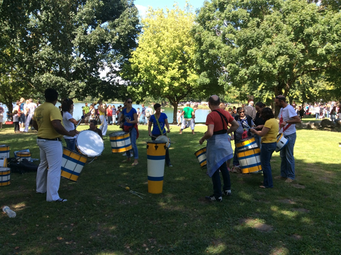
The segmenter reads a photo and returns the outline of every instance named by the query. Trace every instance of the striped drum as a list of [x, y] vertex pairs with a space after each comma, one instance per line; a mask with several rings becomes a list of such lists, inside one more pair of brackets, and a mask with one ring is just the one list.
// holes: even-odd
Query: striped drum
[[258, 146], [254, 137], [250, 138], [244, 140], [239, 143], [236, 144], [237, 150], [238, 151], [244, 151], [249, 149], [258, 148]]
[[73, 181], [77, 181], [80, 174], [87, 160], [87, 157], [85, 156], [69, 150], [66, 148], [64, 148], [63, 151], [62, 163], [61, 172], [61, 176], [65, 178]]
[[0, 145], [0, 158], [9, 158], [10, 156], [10, 147], [6, 145]]
[[198, 160], [201, 167], [207, 166], [205, 165], [207, 164], [206, 157], [206, 148], [206, 147], [199, 150], [194, 153]]
[[163, 142], [151, 141], [147, 143], [147, 157], [148, 179], [148, 192], [154, 194], [158, 194], [162, 193], [163, 188], [164, 170], [165, 165], [166, 143]]
[[7, 167], [7, 158], [0, 158], [0, 167]]
[[14, 154], [16, 158], [16, 159], [21, 160], [25, 159], [29, 161], [31, 161], [31, 154], [29, 150], [30, 149], [23, 149], [25, 150], [15, 151]]
[[254, 173], [258, 172], [262, 170], [260, 156], [260, 149], [258, 148], [254, 148], [256, 149], [250, 149], [243, 151], [237, 153], [238, 158], [242, 173]]
[[114, 153], [119, 153], [128, 151], [132, 149], [131, 141], [130, 138], [130, 134], [123, 131], [117, 131], [119, 132], [114, 132], [109, 135], [110, 137], [111, 146], [113, 154]]
[[4, 167], [0, 167], [0, 186], [6, 186], [10, 184], [10, 168]]

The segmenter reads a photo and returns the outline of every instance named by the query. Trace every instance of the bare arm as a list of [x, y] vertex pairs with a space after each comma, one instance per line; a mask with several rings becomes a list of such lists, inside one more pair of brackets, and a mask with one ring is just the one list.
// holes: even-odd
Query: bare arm
[[36, 121], [32, 119], [32, 125], [34, 129], [38, 131], [38, 126]]
[[137, 118], [137, 114], [135, 112], [133, 116], [134, 120], [127, 120], [127, 123], [134, 124], [138, 122]]
[[165, 119], [165, 123], [167, 128], [167, 133], [170, 133], [170, 129], [168, 121], [168, 119]]
[[199, 141], [200, 145], [201, 144], [206, 140], [210, 138], [211, 138], [214, 133], [214, 126], [213, 124], [209, 124], [207, 128], [207, 130], [204, 135]]
[[283, 121], [280, 126], [280, 128], [282, 128], [288, 124], [292, 124], [301, 123], [301, 120], [299, 116], [295, 116], [286, 121]]
[[148, 123], [148, 132], [149, 136], [152, 136], [151, 129], [153, 123], [150, 121]]
[[262, 137], [266, 135], [267, 135], [270, 130], [269, 128], [263, 126], [263, 127], [261, 131], [258, 131], [254, 129], [250, 129], [251, 132], [258, 135]]
[[78, 132], [75, 130], [73, 130], [68, 132], [61, 123], [61, 121], [59, 120], [53, 120], [51, 121], [52, 125], [56, 131], [60, 134], [70, 136], [74, 137], [72, 136], [75, 136]]
[[234, 119], [231, 123], [231, 127], [228, 129], [227, 133], [231, 133], [235, 131], [236, 131], [239, 126], [239, 123], [235, 120]]

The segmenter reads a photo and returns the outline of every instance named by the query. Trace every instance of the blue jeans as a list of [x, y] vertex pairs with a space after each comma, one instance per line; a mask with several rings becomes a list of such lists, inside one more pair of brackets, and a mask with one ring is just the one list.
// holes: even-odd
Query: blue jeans
[[261, 143], [261, 137], [259, 135], [255, 134], [254, 133], [254, 137], [259, 148], [261, 148], [262, 144]]
[[137, 132], [135, 128], [132, 128], [131, 132], [130, 130], [130, 136], [132, 148], [133, 149], [126, 152], [126, 156], [130, 159], [131, 151], [133, 151], [134, 155], [134, 159], [138, 159], [138, 151], [136, 143]]
[[272, 143], [262, 143], [262, 146], [260, 154], [261, 162], [263, 173], [264, 178], [263, 185], [267, 188], [272, 188], [273, 186], [272, 174], [270, 161], [273, 153], [275, 151], [276, 147], [276, 142]]
[[67, 145], [67, 149], [72, 150], [70, 151], [75, 151], [75, 149], [76, 139], [65, 139], [66, 145]]
[[315, 115], [316, 117], [314, 118], [319, 119], [320, 115], [319, 113], [315, 113]]
[[281, 176], [285, 178], [289, 178], [293, 180], [295, 179], [295, 162], [293, 152], [294, 154], [294, 147], [296, 139], [296, 132], [292, 134], [284, 137], [288, 139], [288, 142], [286, 146], [280, 151], [281, 161]]
[[212, 181], [213, 185], [214, 195], [216, 199], [222, 196], [221, 183], [219, 171], [220, 170], [222, 174], [224, 183], [223, 190], [230, 190], [231, 188], [230, 176], [228, 171], [226, 162], [224, 162], [220, 167], [220, 168], [216, 170], [212, 177]]

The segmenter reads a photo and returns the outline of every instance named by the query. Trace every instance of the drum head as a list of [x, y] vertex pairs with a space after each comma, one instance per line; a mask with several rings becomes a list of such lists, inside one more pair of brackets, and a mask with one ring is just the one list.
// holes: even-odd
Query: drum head
[[96, 132], [89, 130], [84, 130], [86, 131], [81, 131], [78, 135], [76, 139], [76, 142], [78, 150], [84, 155], [88, 157], [95, 157], [101, 155], [104, 149], [104, 144], [102, 139]]
[[156, 141], [166, 143], [166, 147], [169, 147], [170, 145], [170, 140], [167, 136], [163, 135], [159, 136], [154, 140]]
[[118, 132], [114, 132], [109, 135], [111, 137], [121, 136], [126, 134], [126, 132], [122, 131], [116, 131]]

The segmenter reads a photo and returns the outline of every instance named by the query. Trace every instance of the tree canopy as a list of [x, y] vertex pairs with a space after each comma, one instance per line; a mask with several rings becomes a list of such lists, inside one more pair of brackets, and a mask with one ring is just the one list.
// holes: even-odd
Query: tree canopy
[[129, 70], [129, 76], [132, 83], [129, 89], [137, 93], [142, 98], [149, 95], [155, 97], [167, 98], [174, 108], [174, 117], [173, 121], [176, 121], [177, 104], [188, 95], [204, 93], [210, 88], [200, 88], [197, 82], [198, 77], [193, 58], [195, 49], [194, 42], [191, 32], [194, 21], [194, 13], [179, 9], [178, 5], [174, 9], [170, 10], [156, 9], [157, 10], [149, 9], [146, 18], [142, 20], [142, 27], [143, 31], [139, 37], [139, 44], [131, 59], [131, 70]]
[[[131, 0], [48, 0], [18, 1], [4, 1], [1, 12], [4, 16], [1, 20], [1, 29], [2, 35], [0, 39], [2, 44], [1, 53], [1, 77], [12, 75], [10, 71], [17, 67], [17, 73], [24, 73], [25, 83], [21, 83], [19, 87], [29, 88], [33, 93], [42, 92], [48, 87], [55, 87], [62, 97], [71, 97], [81, 99], [89, 95], [105, 99], [117, 96], [119, 88], [122, 87], [117, 77], [123, 65], [128, 62], [131, 52], [137, 47], [137, 35], [140, 30], [137, 9]], [[10, 79], [3, 79], [0, 86], [5, 84], [13, 83]], [[107, 72], [106, 80], [101, 77], [101, 71]], [[14, 86], [13, 94], [19, 86]]]
[[205, 6], [201, 9], [197, 17], [194, 31], [196, 43], [200, 46], [195, 57], [200, 68], [200, 77], [208, 84], [225, 84], [226, 87], [231, 86], [241, 88], [245, 95], [254, 95], [257, 99], [271, 100], [275, 94], [281, 94], [288, 95], [290, 90], [294, 89], [299, 79], [307, 76], [311, 79], [320, 79], [323, 75], [327, 81], [332, 83], [337, 81], [340, 77], [340, 72], [336, 73], [332, 71], [340, 67], [338, 59], [340, 55], [341, 43], [340, 31], [341, 19], [341, 14], [332, 10], [321, 10], [317, 5], [303, 0], [241, 1], [234, 0], [228, 1], [214, 0], [210, 2], [205, 2]]

